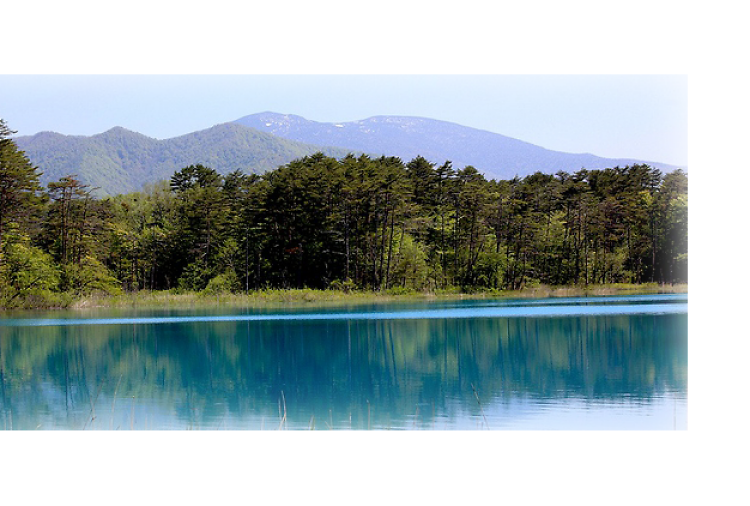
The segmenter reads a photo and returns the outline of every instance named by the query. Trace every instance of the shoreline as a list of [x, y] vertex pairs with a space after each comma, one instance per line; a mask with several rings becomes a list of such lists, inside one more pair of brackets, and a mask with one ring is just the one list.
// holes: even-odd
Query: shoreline
[[640, 284], [625, 284], [552, 287], [543, 285], [515, 290], [495, 290], [476, 292], [462, 292], [454, 290], [440, 290], [433, 292], [385, 292], [302, 289], [277, 289], [257, 290], [246, 293], [228, 293], [208, 294], [204, 292], [141, 291], [116, 295], [97, 294], [79, 299], [64, 308], [28, 308], [32, 309], [74, 309], [119, 308], [184, 308], [207, 307], [257, 307], [261, 308], [312, 305], [340, 305], [384, 302], [477, 299], [543, 298], [655, 294], [660, 293], [688, 293], [687, 284], [661, 285], [654, 283]]

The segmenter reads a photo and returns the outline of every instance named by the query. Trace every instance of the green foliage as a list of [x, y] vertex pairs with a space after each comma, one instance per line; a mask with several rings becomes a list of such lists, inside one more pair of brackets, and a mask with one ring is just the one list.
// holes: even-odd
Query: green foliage
[[358, 288], [352, 279], [348, 278], [342, 281], [338, 280], [332, 281], [329, 286], [329, 289], [335, 291], [340, 291], [346, 293], [350, 293], [356, 290]]
[[78, 296], [88, 295], [94, 292], [102, 292], [109, 295], [115, 295], [121, 292], [120, 283], [105, 266], [97, 259], [89, 255], [87, 255], [82, 258], [80, 263], [72, 264], [66, 264], [62, 266], [61, 286], [66, 290], [71, 292]]
[[504, 255], [498, 252], [487, 251], [489, 252], [481, 252], [478, 256], [475, 268], [475, 272], [476, 286], [482, 288], [497, 288], [504, 285], [504, 280], [503, 276], [507, 269], [506, 259]]
[[[209, 129], [170, 139], [158, 140], [119, 127], [91, 137], [69, 136], [47, 132], [19, 139], [32, 160], [44, 171], [42, 182], [46, 184], [72, 173], [78, 174], [81, 180], [95, 188], [100, 197], [141, 190], [146, 185], [169, 179], [174, 172], [197, 162], [217, 169], [223, 175], [240, 167], [252, 168], [256, 173], [262, 173], [318, 151], [319, 147], [284, 139], [236, 124], [229, 123], [215, 126]], [[344, 149], [326, 148], [326, 153], [342, 158], [348, 152]]]
[[7, 125], [4, 120], [0, 119], [0, 265], [2, 265], [2, 247], [5, 233], [12, 224], [21, 225], [30, 223], [42, 204], [40, 197], [41, 188], [39, 184], [40, 175], [32, 165], [27, 157], [9, 137], [14, 133]]
[[423, 248], [411, 237], [406, 233], [401, 240], [398, 254], [398, 258], [394, 266], [392, 279], [394, 288], [399, 287], [406, 290], [422, 290], [427, 288], [428, 274], [428, 269], [427, 256]]
[[396, 286], [385, 290], [388, 295], [398, 296], [411, 295], [415, 294], [419, 292], [413, 288], [408, 287], [404, 286]]
[[178, 288], [183, 291], [201, 291], [206, 287], [211, 278], [211, 272], [205, 265], [200, 262], [193, 262], [186, 267], [183, 272], [178, 281]]
[[51, 257], [40, 249], [29, 244], [28, 237], [15, 237], [11, 240], [6, 241], [3, 247], [4, 262], [0, 267], [0, 307], [20, 307], [24, 306], [35, 307], [53, 306], [59, 303], [55, 293], [59, 289], [60, 281], [60, 270]]
[[224, 293], [230, 293], [238, 291], [239, 287], [239, 281], [236, 274], [233, 270], [228, 270], [214, 277], [208, 282], [206, 288], [201, 292], [207, 294], [212, 295]]
[[[423, 292], [442, 293], [530, 289], [566, 285], [586, 287], [624, 283], [671, 283], [687, 281], [687, 176], [679, 171], [665, 175], [645, 165], [551, 175], [538, 173], [522, 178], [489, 182], [471, 165], [455, 171], [450, 160], [438, 166], [419, 156], [406, 163], [395, 157], [346, 156], [338, 159], [314, 152], [260, 176], [236, 170], [225, 175], [203, 164], [186, 165], [166, 181], [147, 186], [143, 191], [102, 199], [73, 175], [48, 184], [50, 201], [40, 199], [34, 169], [26, 164], [16, 179], [26, 177], [27, 190], [16, 194], [15, 204], [5, 206], [0, 264], [5, 280], [14, 283], [3, 291], [4, 302], [30, 298], [34, 289], [80, 296], [97, 292], [160, 290], [218, 295], [272, 289], [299, 289], [301, 293], [374, 291], [393, 294]], [[6, 142], [6, 153], [18, 153]], [[42, 274], [49, 284], [33, 280]]]

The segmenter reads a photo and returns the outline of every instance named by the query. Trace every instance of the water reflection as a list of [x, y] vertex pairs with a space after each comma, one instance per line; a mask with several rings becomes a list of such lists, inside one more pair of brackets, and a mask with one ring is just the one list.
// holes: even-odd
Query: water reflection
[[[310, 428], [319, 429], [630, 428], [684, 428], [687, 381], [687, 314], [639, 314], [610, 316], [373, 320], [318, 320], [189, 322], [156, 324], [0, 327], [0, 426], [6, 429], [64, 428], [69, 429], [245, 429]], [[605, 421], [614, 414], [622, 427]]]

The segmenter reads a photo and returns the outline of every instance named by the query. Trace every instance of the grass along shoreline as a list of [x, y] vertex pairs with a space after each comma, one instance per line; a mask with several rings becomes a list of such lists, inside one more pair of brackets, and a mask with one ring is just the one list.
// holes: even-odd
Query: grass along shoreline
[[467, 293], [463, 293], [457, 290], [441, 290], [433, 292], [412, 292], [390, 291], [386, 292], [303, 289], [268, 289], [252, 291], [248, 293], [222, 293], [155, 291], [143, 291], [111, 295], [99, 293], [73, 301], [67, 308], [74, 309], [105, 308], [180, 308], [225, 306], [230, 307], [278, 307], [314, 304], [339, 305], [380, 302], [465, 299], [522, 298], [629, 295], [665, 293], [687, 293], [687, 284], [663, 285], [655, 283], [645, 284], [618, 284], [556, 287], [543, 285], [515, 290], [495, 290]]

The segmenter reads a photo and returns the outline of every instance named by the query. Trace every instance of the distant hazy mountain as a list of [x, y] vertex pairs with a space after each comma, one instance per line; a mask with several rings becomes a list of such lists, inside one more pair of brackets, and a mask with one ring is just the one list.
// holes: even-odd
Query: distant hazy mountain
[[599, 157], [591, 154], [573, 154], [550, 150], [509, 137], [448, 122], [416, 117], [392, 116], [378, 116], [359, 121], [339, 123], [328, 123], [311, 121], [299, 116], [266, 112], [239, 118], [236, 123], [291, 140], [319, 145], [344, 147], [348, 149], [379, 155], [398, 156], [407, 162], [419, 154], [432, 162], [440, 164], [449, 159], [456, 170], [471, 165], [490, 178], [509, 179], [516, 175], [523, 176], [536, 172], [554, 173], [560, 170], [573, 172], [583, 168], [594, 169], [645, 163], [653, 167], [668, 171], [678, 168], [667, 164], [633, 159], [612, 159]]
[[99, 193], [114, 194], [140, 190], [144, 183], [170, 179], [175, 171], [193, 164], [201, 164], [213, 168], [223, 174], [239, 169], [247, 173], [262, 173], [318, 151], [337, 158], [345, 156], [350, 150], [313, 146], [289, 140], [234, 123], [227, 123], [171, 139], [159, 140], [118, 127], [93, 136], [70, 136], [49, 132], [14, 138], [17, 145], [43, 173], [41, 180], [44, 184], [74, 173], [85, 183], [102, 189]]

